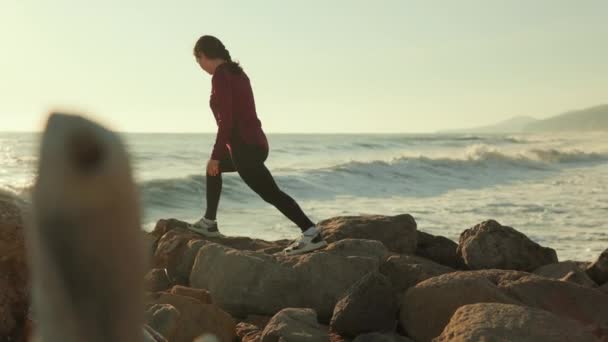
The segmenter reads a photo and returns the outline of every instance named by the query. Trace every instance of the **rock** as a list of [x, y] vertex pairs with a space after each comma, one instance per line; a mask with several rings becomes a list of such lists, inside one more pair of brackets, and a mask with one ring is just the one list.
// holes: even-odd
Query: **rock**
[[273, 254], [280, 251], [292, 242], [289, 240], [267, 241], [256, 239], [252, 239], [248, 237], [234, 237], [228, 236], [213, 238], [204, 237], [187, 229], [188, 223], [174, 219], [168, 219], [166, 220], [159, 220], [151, 234], [159, 238], [170, 231], [174, 230], [178, 233], [189, 236], [191, 240], [203, 240], [219, 244], [239, 250], [243, 250], [256, 251], [268, 254]]
[[198, 300], [204, 304], [212, 304], [212, 300], [210, 295], [208, 291], [201, 289], [192, 288], [183, 286], [175, 285], [169, 292], [174, 295], [178, 295], [193, 298]]
[[395, 255], [388, 258], [380, 267], [380, 272], [389, 278], [394, 288], [399, 297], [409, 288], [427, 279], [447, 273], [454, 272], [454, 270], [446, 266], [441, 265], [429, 260], [420, 257], [404, 255]]
[[310, 309], [304, 309], [288, 308], [282, 310], [275, 315], [268, 324], [262, 333], [261, 342], [276, 342], [280, 341], [291, 342], [303, 342], [316, 341], [320, 342], [325, 341], [329, 342], [329, 336], [327, 330], [318, 323], [316, 313]]
[[570, 318], [595, 328], [608, 338], [608, 296], [603, 295], [595, 289], [583, 287], [578, 285], [567, 282], [533, 276], [526, 276], [516, 281], [506, 282], [500, 285], [501, 289], [507, 294], [517, 299], [524, 304], [530, 306], [542, 309], [564, 317]]
[[414, 342], [414, 341], [404, 336], [396, 334], [385, 334], [376, 332], [374, 333], [363, 334], [356, 337], [352, 342]]
[[387, 259], [389, 253], [386, 247], [381, 242], [373, 240], [351, 239], [344, 239], [331, 244], [326, 248], [325, 252], [340, 256], [347, 257], [355, 256], [362, 257], [367, 257], [377, 259], [380, 263]]
[[409, 289], [401, 301], [401, 307], [400, 320], [408, 335], [418, 342], [429, 341], [440, 335], [450, 318], [458, 308], [464, 305], [486, 302], [493, 302], [511, 304], [520, 304], [520, 302], [504, 293], [498, 286], [499, 283], [510, 279], [514, 280], [529, 275], [522, 272], [498, 270], [485, 270], [481, 271], [464, 271], [445, 274], [424, 281]]
[[537, 269], [533, 271], [534, 274], [545, 277], [555, 279], [561, 279], [569, 273], [573, 271], [583, 271], [591, 264], [586, 262], [570, 261], [561, 262], [550, 264], [542, 266]]
[[415, 254], [421, 257], [428, 259], [445, 266], [456, 269], [463, 269], [466, 267], [457, 252], [458, 244], [448, 238], [441, 236], [435, 236], [418, 230], [417, 237], [417, 246]]
[[145, 315], [145, 320], [149, 326], [168, 340], [173, 341], [175, 333], [179, 323], [180, 312], [176, 308], [168, 304], [156, 304], [147, 309]]
[[144, 325], [142, 331], [143, 329], [143, 341], [146, 342], [168, 342], [168, 341], [165, 337], [148, 325]]
[[589, 277], [587, 273], [581, 270], [576, 270], [578, 271], [572, 271], [562, 278], [560, 280], [577, 284], [582, 286], [589, 287], [597, 287], [597, 284]]
[[197, 337], [204, 334], [214, 334], [221, 342], [232, 342], [235, 337], [236, 325], [231, 316], [213, 304], [203, 304], [198, 300], [193, 298], [170, 294], [162, 293], [158, 299], [156, 299], [154, 304], [168, 304], [176, 308], [180, 315], [174, 337], [171, 341], [180, 342], [191, 342]]
[[373, 333], [369, 333], [360, 335], [355, 338], [352, 342], [414, 342], [414, 341], [404, 336], [393, 333], [384, 333], [377, 332]]
[[417, 244], [417, 227], [416, 222], [412, 216], [408, 214], [393, 216], [370, 215], [358, 216], [344, 216], [336, 217], [319, 222], [317, 226], [321, 228], [323, 237], [330, 243], [349, 238], [354, 239], [376, 240], [381, 242], [387, 247], [389, 251], [400, 254], [414, 254]]
[[562, 317], [572, 319], [592, 328], [598, 336], [608, 336], [608, 297], [596, 290], [567, 282], [546, 278], [522, 272], [493, 270], [456, 272], [429, 279], [408, 290], [401, 304], [401, 323], [408, 333], [417, 341], [428, 341], [439, 335], [456, 309], [461, 306], [486, 302], [523, 305], [545, 310]]
[[598, 288], [599, 291], [604, 293], [608, 295], [608, 283], [607, 283], [603, 285]]
[[187, 284], [189, 274], [197, 252], [206, 242], [198, 238], [197, 234], [175, 229], [169, 231], [161, 237], [158, 241], [153, 260], [154, 267], [166, 269], [171, 281], [180, 284]]
[[248, 323], [242, 322], [236, 325], [236, 333], [238, 337], [241, 342], [256, 342], [261, 340], [262, 330], [258, 326]]
[[507, 341], [530, 342], [544, 341], [549, 342], [574, 341], [581, 342], [600, 342], [590, 331], [575, 321], [555, 315], [549, 312], [539, 309], [515, 305], [494, 303], [480, 303], [460, 307], [454, 314], [440, 336], [434, 339], [433, 342], [454, 341]]
[[157, 240], [154, 250], [153, 265], [158, 268], [166, 268], [170, 277], [173, 282], [183, 285], [188, 285], [188, 281], [195, 258], [200, 248], [209, 242], [213, 242], [240, 250], [247, 250], [258, 251], [264, 253], [274, 253], [283, 249], [289, 244], [289, 240], [283, 240], [271, 242], [243, 237], [230, 237], [208, 238], [198, 234], [186, 228], [188, 223], [174, 219], [159, 220], [153, 232], [149, 234]]
[[392, 286], [389, 279], [383, 275], [377, 272], [372, 272], [360, 280], [351, 287], [340, 301], [336, 304], [330, 326], [332, 330], [343, 336], [347, 336], [354, 337], [360, 334], [378, 331], [390, 331], [395, 329], [398, 306], [396, 297]]
[[[215, 303], [235, 316], [242, 317], [252, 314], [265, 315], [273, 315], [280, 310], [287, 307], [308, 307], [317, 311], [322, 322], [329, 322], [335, 305], [349, 287], [368, 273], [379, 269], [378, 259], [356, 256], [348, 257], [323, 251], [293, 257], [273, 256], [258, 252], [241, 251], [217, 244], [209, 243], [200, 249], [190, 276], [191, 287], [208, 289]], [[335, 250], [334, 246], [329, 245], [329, 250]]]
[[144, 278], [144, 286], [146, 291], [153, 292], [157, 292], [166, 290], [171, 287], [171, 282], [168, 276], [166, 269], [155, 268], [149, 271]]
[[22, 215], [22, 209], [20, 205], [20, 201], [9, 194], [0, 191], [0, 335], [11, 340], [19, 340], [24, 333], [29, 302], [28, 289], [28, 269], [26, 261]]
[[598, 285], [602, 285], [608, 282], [608, 249], [606, 249], [599, 257], [595, 262], [588, 267], [587, 272], [591, 279], [595, 281]]
[[243, 323], [247, 323], [260, 327], [262, 331], [268, 323], [272, 318], [272, 316], [249, 315], [242, 321]]
[[511, 227], [500, 225], [496, 220], [487, 220], [463, 232], [460, 237], [458, 252], [468, 267], [473, 270], [484, 269], [496, 269], [532, 271], [546, 264], [557, 263], [557, 254], [553, 249], [540, 246], [518, 231]]

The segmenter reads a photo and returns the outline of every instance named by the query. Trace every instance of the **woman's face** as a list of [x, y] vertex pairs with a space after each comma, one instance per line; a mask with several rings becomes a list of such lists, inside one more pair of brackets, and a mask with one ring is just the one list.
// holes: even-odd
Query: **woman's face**
[[195, 57], [197, 62], [203, 70], [207, 72], [208, 74], [212, 74], [211, 60], [208, 58], [202, 53], [201, 53]]

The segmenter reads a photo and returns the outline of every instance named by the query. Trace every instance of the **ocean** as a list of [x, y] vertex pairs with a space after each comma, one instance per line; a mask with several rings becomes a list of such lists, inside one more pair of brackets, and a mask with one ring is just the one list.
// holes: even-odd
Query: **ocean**
[[[608, 133], [572, 134], [268, 134], [270, 153], [266, 163], [281, 188], [296, 200], [314, 222], [340, 215], [378, 214], [389, 215], [409, 213], [416, 219], [420, 230], [457, 240], [462, 231], [490, 218], [521, 231], [539, 243], [556, 249], [560, 260], [594, 260], [608, 245]], [[205, 167], [214, 139], [214, 134], [143, 134], [121, 133], [130, 154], [135, 176], [141, 194], [142, 220], [145, 229], [150, 230], [158, 219], [171, 217], [192, 222], [202, 216], [205, 204]], [[243, 235], [265, 239], [294, 238], [299, 232], [298, 228], [273, 207], [265, 202], [246, 186], [236, 173], [224, 174], [223, 190], [218, 213], [219, 228], [225, 235]], [[0, 190], [10, 191], [27, 200], [35, 178], [39, 133], [0, 133]]]

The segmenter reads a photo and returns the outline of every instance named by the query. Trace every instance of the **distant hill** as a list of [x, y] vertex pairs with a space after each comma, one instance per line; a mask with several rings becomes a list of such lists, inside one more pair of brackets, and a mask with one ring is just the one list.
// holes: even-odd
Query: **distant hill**
[[510, 133], [533, 132], [579, 131], [608, 131], [608, 103], [585, 109], [572, 111], [561, 114], [545, 119], [537, 119], [527, 116], [514, 117], [496, 124], [492, 125], [461, 129], [441, 131], [437, 133]]
[[470, 128], [450, 130], [441, 131], [438, 133], [492, 133], [515, 132], [520, 132], [524, 130], [527, 126], [539, 120], [528, 116], [518, 116], [500, 122], [496, 124], [476, 127]]
[[543, 131], [541, 132], [550, 131], [608, 131], [608, 104], [605, 104], [581, 110], [572, 111], [542, 120], [531, 123], [524, 128], [525, 131]]

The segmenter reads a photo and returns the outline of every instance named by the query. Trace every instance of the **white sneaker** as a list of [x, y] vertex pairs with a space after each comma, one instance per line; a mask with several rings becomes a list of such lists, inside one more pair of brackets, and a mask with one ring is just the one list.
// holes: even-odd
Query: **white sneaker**
[[189, 229], [206, 237], [222, 237], [223, 235], [219, 232], [217, 222], [213, 220], [205, 219], [207, 218], [203, 217], [195, 222], [187, 226]]
[[327, 246], [327, 244], [319, 231], [314, 235], [307, 235], [303, 234], [299, 237], [291, 244], [286, 248], [283, 251], [284, 254], [289, 256], [302, 254], [323, 248]]

